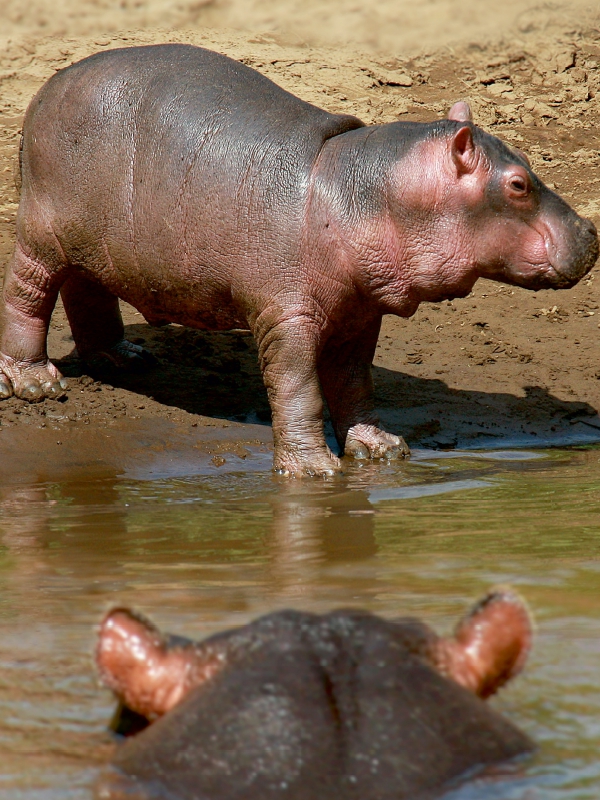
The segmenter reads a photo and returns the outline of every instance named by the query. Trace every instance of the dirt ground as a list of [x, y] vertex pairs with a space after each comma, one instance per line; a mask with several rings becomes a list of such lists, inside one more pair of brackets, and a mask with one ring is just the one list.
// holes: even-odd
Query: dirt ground
[[[304, 99], [328, 109], [356, 114], [370, 124], [402, 119], [426, 121], [443, 115], [457, 98], [470, 101], [478, 124], [527, 152], [538, 175], [600, 226], [600, 33], [597, 13], [585, 3], [536, 5], [514, 0], [492, 7], [481, 0], [430, 0], [424, 3], [380, 0], [361, 5], [347, 0], [228, 0], [133, 1], [91, 0], [5, 0], [0, 9], [0, 268], [4, 269], [12, 251], [18, 195], [13, 179], [22, 117], [28, 102], [41, 84], [57, 70], [100, 49], [168, 41], [189, 42], [218, 50], [255, 68]], [[600, 282], [594, 272], [572, 291], [532, 293], [482, 280], [465, 300], [423, 305], [411, 320], [387, 317], [384, 324], [374, 366], [377, 406], [386, 425], [415, 444], [437, 447], [564, 443], [600, 439]], [[232, 424], [268, 423], [269, 411], [251, 338], [244, 332], [210, 334], [173, 325], [153, 330], [135, 309], [123, 306], [128, 336], [155, 354], [159, 365], [144, 375], [103, 377], [103, 382], [85, 374], [70, 353], [73, 345], [63, 311], [58, 307], [52, 321], [48, 351], [72, 381], [66, 398], [30, 406], [13, 398], [0, 404], [0, 431], [76, 431], [86, 427], [151, 425], [154, 419], [188, 434]]]

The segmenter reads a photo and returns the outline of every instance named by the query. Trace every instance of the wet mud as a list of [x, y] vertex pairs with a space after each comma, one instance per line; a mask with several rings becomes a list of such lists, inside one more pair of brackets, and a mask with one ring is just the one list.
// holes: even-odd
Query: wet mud
[[[73, 346], [67, 324], [58, 322], [63, 311], [59, 307], [53, 318], [49, 347], [60, 370], [70, 379], [66, 397], [31, 405], [15, 398], [0, 403], [0, 433], [7, 453], [15, 446], [23, 458], [59, 464], [67, 450], [57, 451], [55, 442], [80, 442], [78, 464], [84, 464], [88, 453], [117, 466], [120, 457], [124, 471], [133, 458], [145, 458], [142, 441], [155, 448], [163, 440], [173, 459], [180, 453], [180, 474], [202, 472], [198, 453], [226, 447], [214, 442], [228, 440], [230, 450], [243, 450], [249, 442], [271, 448], [270, 409], [259, 369], [255, 344], [249, 332], [209, 333], [171, 325], [157, 330], [140, 321], [126, 326], [127, 337], [144, 347], [156, 358], [155, 366], [143, 372], [88, 375], [90, 370], [71, 352]], [[455, 300], [446, 323], [455, 346], [428, 350], [435, 369], [425, 365], [425, 334], [416, 353], [407, 355], [406, 349], [415, 350], [413, 325], [439, 337], [427, 313], [415, 320], [386, 319], [373, 369], [376, 407], [386, 429], [403, 434], [411, 446], [438, 449], [529, 446], [562, 446], [600, 441], [600, 419], [594, 394], [583, 400], [571, 388], [561, 393], [552, 381], [542, 382], [522, 368], [518, 345], [512, 345], [508, 355], [486, 324], [470, 322], [469, 309]], [[497, 371], [488, 362], [471, 366], [474, 350], [498, 350]], [[466, 356], [459, 343], [468, 324], [472, 329], [470, 350]], [[428, 311], [434, 322], [444, 318], [441, 305]], [[582, 370], [572, 369], [564, 379], [576, 381]], [[331, 447], [337, 448], [330, 426], [326, 423]], [[125, 306], [124, 318], [140, 315]], [[188, 453], [196, 452], [196, 467]], [[15, 467], [7, 468], [8, 480]], [[560, 361], [566, 371], [567, 358]], [[594, 349], [591, 341], [585, 349]]]

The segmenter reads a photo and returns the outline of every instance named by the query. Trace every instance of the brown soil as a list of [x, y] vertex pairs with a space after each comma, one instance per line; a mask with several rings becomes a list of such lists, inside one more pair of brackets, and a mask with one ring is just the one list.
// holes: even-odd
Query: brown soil
[[[479, 124], [527, 152], [537, 173], [582, 212], [600, 224], [600, 33], [584, 3], [543, 9], [518, 0], [507, 0], [497, 12], [476, 1], [434, 0], [426, 5], [379, 0], [364, 7], [341, 0], [296, 2], [183, 0], [176, 4], [153, 0], [147, 3], [35, 0], [29, 4], [7, 0], [0, 11], [0, 265], [3, 269], [12, 251], [18, 195], [13, 178], [22, 117], [30, 97], [53, 72], [100, 49], [166, 41], [190, 42], [218, 50], [251, 65], [300, 97], [331, 110], [353, 113], [373, 124], [401, 119], [430, 120], [443, 114], [457, 98], [468, 99]], [[423, 305], [411, 320], [386, 317], [374, 367], [378, 408], [385, 423], [413, 443], [440, 447], [559, 443], [600, 438], [600, 348], [600, 291], [594, 274], [568, 292], [528, 292], [481, 280], [467, 299]], [[141, 426], [160, 418], [174, 430], [205, 437], [228, 420], [268, 423], [269, 412], [256, 361], [255, 346], [246, 332], [210, 334], [174, 325], [153, 330], [133, 308], [123, 306], [128, 336], [155, 354], [159, 366], [144, 375], [104, 377], [103, 384], [83, 374], [79, 363], [68, 355], [73, 346], [64, 312], [58, 307], [51, 323], [49, 353], [72, 378], [67, 398], [31, 406], [14, 399], [0, 404], [0, 431], [33, 431], [119, 428], [137, 418]]]

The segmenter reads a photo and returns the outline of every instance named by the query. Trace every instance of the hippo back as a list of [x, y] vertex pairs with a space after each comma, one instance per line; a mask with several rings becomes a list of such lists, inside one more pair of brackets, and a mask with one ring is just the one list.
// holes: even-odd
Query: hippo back
[[104, 51], [54, 74], [31, 102], [25, 119], [22, 161], [23, 195], [21, 214], [41, 205], [69, 263], [102, 276], [102, 283], [117, 295], [141, 307], [148, 290], [171, 297], [173, 308], [164, 309], [175, 320], [177, 308], [190, 296], [190, 285], [201, 281], [206, 295], [196, 299], [196, 307], [226, 307], [231, 301], [232, 283], [249, 283], [243, 265], [255, 269], [262, 261], [277, 269], [296, 260], [311, 170], [326, 139], [364, 124], [354, 117], [329, 113], [291, 95], [258, 72], [221, 54], [189, 45], [169, 44]]

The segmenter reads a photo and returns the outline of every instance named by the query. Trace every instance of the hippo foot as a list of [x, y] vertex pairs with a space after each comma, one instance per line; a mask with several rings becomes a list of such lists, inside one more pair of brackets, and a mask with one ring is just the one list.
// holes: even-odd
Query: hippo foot
[[114, 347], [80, 356], [91, 372], [103, 374], [118, 372], [142, 372], [157, 364], [154, 356], [142, 347], [122, 338]]
[[349, 429], [345, 443], [344, 454], [359, 460], [381, 458], [391, 459], [404, 458], [410, 455], [410, 450], [403, 438], [386, 432], [373, 425], [365, 424], [358, 424]]
[[49, 360], [33, 364], [16, 360], [0, 353], [0, 400], [9, 398], [14, 395], [30, 402], [38, 402], [46, 398], [59, 398], [63, 396], [67, 387], [67, 381]]
[[341, 461], [327, 448], [316, 451], [275, 453], [274, 464], [273, 468], [276, 474], [285, 477], [301, 478], [306, 477], [330, 477], [341, 472]]

